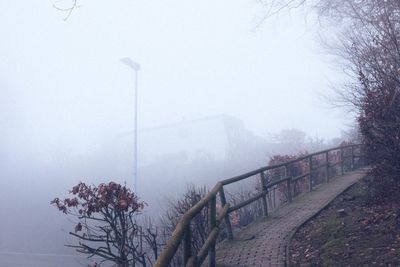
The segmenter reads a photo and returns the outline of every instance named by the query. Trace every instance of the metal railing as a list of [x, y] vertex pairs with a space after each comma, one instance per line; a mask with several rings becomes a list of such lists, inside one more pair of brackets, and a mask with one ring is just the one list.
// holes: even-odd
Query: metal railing
[[[282, 184], [286, 184], [287, 202], [291, 202], [293, 198], [291, 187], [297, 180], [308, 177], [308, 190], [312, 192], [314, 185], [313, 174], [319, 170], [324, 168], [325, 180], [329, 183], [331, 169], [336, 168], [340, 165], [340, 175], [343, 175], [346, 171], [353, 170], [357, 167], [364, 165], [364, 155], [361, 143], [332, 148], [307, 155], [282, 163], [263, 167], [236, 177], [220, 181], [196, 204], [183, 215], [177, 224], [175, 229], [163, 250], [153, 266], [158, 267], [167, 267], [170, 263], [179, 247], [182, 243], [182, 250], [184, 266], [200, 266], [208, 256], [208, 266], [215, 266], [216, 262], [216, 242], [223, 222], [225, 223], [228, 240], [233, 238], [233, 232], [230, 217], [231, 213], [252, 203], [261, 199], [263, 216], [268, 216], [268, 205], [267, 200], [268, 190]], [[256, 175], [259, 176], [259, 192], [250, 198], [232, 206], [227, 201], [224, 190], [224, 186], [241, 181]], [[197, 253], [192, 252], [191, 220], [197, 215], [208, 206], [208, 235], [204, 243]], [[289, 165], [306, 160], [308, 168], [307, 172], [298, 175], [294, 177], [289, 174]], [[276, 180], [267, 181], [266, 171], [283, 169], [284, 177]], [[323, 164], [316, 165], [315, 158], [320, 157], [323, 155], [324, 159]], [[221, 207], [217, 215], [217, 195], [219, 195]], [[347, 159], [348, 166], [345, 170], [345, 163]], [[335, 159], [337, 160], [330, 160], [330, 156]], [[356, 153], [357, 148], [359, 152]]]

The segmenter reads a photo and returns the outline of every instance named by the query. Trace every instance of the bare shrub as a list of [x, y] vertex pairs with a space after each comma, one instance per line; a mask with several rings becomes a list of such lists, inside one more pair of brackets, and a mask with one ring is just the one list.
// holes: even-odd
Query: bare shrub
[[66, 198], [62, 200], [56, 197], [51, 203], [62, 212], [75, 218], [76, 222], [74, 232], [69, 233], [78, 239], [78, 244], [68, 246], [74, 248], [79, 252], [86, 255], [90, 258], [99, 259], [94, 262], [94, 266], [99, 266], [105, 262], [111, 262], [120, 267], [134, 266], [138, 264], [142, 266], [148, 266], [157, 256], [158, 249], [156, 244], [157, 232], [153, 226], [149, 224], [145, 227], [140, 226], [137, 222], [138, 216], [145, 207], [145, 203], [139, 200], [135, 194], [129, 189], [119, 184], [112, 182], [95, 186], [89, 186], [82, 182], [70, 189], [71, 198]]

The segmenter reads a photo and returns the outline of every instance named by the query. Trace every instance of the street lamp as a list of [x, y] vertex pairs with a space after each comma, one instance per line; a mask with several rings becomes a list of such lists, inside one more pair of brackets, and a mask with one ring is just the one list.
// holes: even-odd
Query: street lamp
[[137, 195], [137, 131], [138, 133], [137, 126], [137, 116], [138, 96], [138, 72], [140, 69], [140, 64], [127, 57], [125, 57], [120, 59], [121, 62], [129, 67], [134, 70], [135, 74], [135, 78], [134, 91], [135, 89], [134, 98], [134, 190]]

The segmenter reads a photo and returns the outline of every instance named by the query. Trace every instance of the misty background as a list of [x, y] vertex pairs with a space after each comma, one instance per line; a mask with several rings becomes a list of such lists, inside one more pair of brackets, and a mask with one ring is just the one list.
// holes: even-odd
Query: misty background
[[[74, 241], [67, 234], [73, 224], [48, 203], [56, 196], [65, 196], [69, 189], [79, 181], [95, 184], [111, 180], [133, 186], [133, 152], [134, 72], [119, 61], [120, 57], [130, 57], [141, 64], [139, 75], [138, 122], [139, 126], [138, 147], [138, 196], [148, 203], [148, 214], [156, 214], [163, 209], [166, 198], [173, 198], [189, 184], [212, 185], [217, 181], [267, 164], [270, 156], [277, 153], [291, 153], [338, 144], [351, 118], [343, 111], [331, 108], [320, 96], [331, 96], [331, 84], [342, 81], [344, 76], [324, 53], [316, 40], [320, 29], [313, 19], [306, 20], [303, 9], [287, 12], [261, 23], [265, 10], [255, 1], [124, 1], [80, 1], [77, 9], [65, 20], [67, 14], [54, 8], [53, 4], [61, 7], [70, 5], [70, 1], [25, 1], [0, 2], [0, 196], [0, 252], [4, 255], [17, 252], [20, 258], [43, 253], [46, 260], [57, 254], [72, 255], [74, 251], [63, 246]], [[298, 129], [302, 138], [288, 141], [276, 138], [285, 129]], [[55, 257], [50, 266], [62, 266], [59, 257]], [[0, 257], [0, 266], [9, 266], [4, 257]]]

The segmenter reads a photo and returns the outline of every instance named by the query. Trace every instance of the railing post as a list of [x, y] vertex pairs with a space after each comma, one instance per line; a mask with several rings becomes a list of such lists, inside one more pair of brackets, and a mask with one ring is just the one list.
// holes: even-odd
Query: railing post
[[[210, 234], [216, 226], [216, 197], [215, 195], [210, 199], [209, 204], [209, 217], [208, 234]], [[210, 246], [208, 254], [208, 259], [209, 263], [208, 266], [211, 267], [215, 267], [216, 265], [216, 260], [215, 243], [216, 245], [215, 239]]]
[[288, 195], [288, 199], [289, 203], [292, 202], [292, 198], [291, 185], [291, 177], [287, 179], [287, 183]]
[[344, 152], [342, 146], [340, 149], [341, 157], [340, 155], [341, 163], [341, 174], [343, 177], [344, 173]]
[[309, 171], [310, 175], [309, 176], [309, 191], [311, 192], [313, 188], [312, 185], [312, 174], [313, 170], [312, 165], [312, 156], [310, 156], [308, 157]]
[[[291, 183], [291, 179], [287, 179], [287, 186], [288, 200], [289, 204], [292, 200]], [[284, 177], [287, 178], [288, 178], [288, 172], [289, 170], [288, 165], [284, 165]]]
[[360, 147], [360, 151], [361, 163], [363, 167], [364, 165], [365, 167], [366, 163], [365, 149], [364, 145], [361, 145]]
[[191, 239], [191, 230], [190, 223], [189, 223], [185, 231], [185, 233], [182, 245], [183, 247], [183, 257], [184, 267], [187, 264], [192, 254]]
[[273, 186], [272, 197], [273, 198], [272, 200], [273, 208], [272, 207], [273, 211], [276, 207], [276, 190], [277, 186], [275, 186], [277, 185]]
[[[231, 224], [229, 216], [229, 211], [225, 216], [224, 218], [225, 224], [227, 228], [228, 239], [230, 240], [233, 239], [233, 233]], [[219, 192], [222, 207], [223, 207], [227, 204], [226, 199], [223, 188], [222, 186]]]
[[325, 159], [326, 165], [325, 170], [326, 168], [326, 181], [328, 184], [329, 180], [329, 152], [328, 150], [325, 154]]
[[351, 149], [351, 170], [354, 170], [354, 147], [352, 144]]
[[267, 198], [268, 190], [266, 186], [265, 172], [261, 172], [260, 175], [260, 180], [261, 190], [264, 194], [262, 198], [263, 212], [263, 216], [267, 217], [268, 215], [268, 209]]

